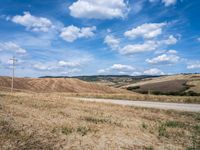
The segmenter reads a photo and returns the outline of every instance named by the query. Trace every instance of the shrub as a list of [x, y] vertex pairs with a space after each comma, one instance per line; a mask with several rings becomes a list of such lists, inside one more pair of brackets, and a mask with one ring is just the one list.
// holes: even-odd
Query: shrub
[[175, 121], [167, 121], [165, 124], [166, 127], [177, 128], [181, 128], [185, 127], [185, 124], [181, 122]]
[[62, 129], [62, 133], [66, 135], [68, 135], [72, 133], [73, 132], [73, 128], [67, 127], [63, 127]]
[[85, 136], [89, 131], [90, 133], [91, 129], [87, 127], [78, 127], [77, 130], [77, 132], [83, 136]]

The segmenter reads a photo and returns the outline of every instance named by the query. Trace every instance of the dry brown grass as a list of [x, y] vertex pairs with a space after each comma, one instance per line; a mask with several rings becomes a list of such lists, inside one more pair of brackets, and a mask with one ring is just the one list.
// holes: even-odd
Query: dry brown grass
[[0, 93], [0, 149], [28, 149], [26, 150], [35, 149], [100, 149], [98, 150], [107, 149], [139, 149], [143, 150], [158, 149], [180, 149], [199, 148], [200, 134], [200, 114], [158, 110], [152, 109], [147, 109], [131, 107], [125, 107], [109, 104], [84, 102], [69, 98], [64, 94], [39, 94], [17, 93], [12, 95], [7, 93]]
[[113, 94], [91, 93], [59, 93], [59, 95], [77, 97], [97, 98], [117, 99], [125, 100], [144, 101], [151, 101], [166, 102], [183, 103], [195, 103], [199, 104], [200, 102], [200, 96], [173, 96], [155, 95], [140, 94], [132, 93], [134, 94], [130, 93], [123, 94], [125, 93], [119, 94]]
[[[15, 78], [14, 83], [15, 92], [16, 91], [26, 91], [42, 93], [49, 92], [62, 92], [79, 93], [83, 92], [102, 93], [120, 93], [118, 92], [124, 93], [128, 93], [128, 91], [120, 89], [118, 89], [102, 85], [93, 83], [91, 83], [72, 78]], [[10, 90], [11, 84], [11, 78], [9, 77], [0, 77], [0, 90], [2, 90], [6, 91]]]

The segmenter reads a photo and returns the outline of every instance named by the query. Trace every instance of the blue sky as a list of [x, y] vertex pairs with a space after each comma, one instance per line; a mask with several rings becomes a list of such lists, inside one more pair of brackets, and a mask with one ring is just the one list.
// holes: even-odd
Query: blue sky
[[43, 1], [39, 0], [2, 0], [0, 4], [0, 75], [11, 76], [11, 59], [14, 55], [17, 59], [16, 70], [16, 76], [27, 77], [35, 77], [49, 75], [64, 75], [68, 76], [81, 75], [108, 74], [118, 74], [139, 75], [144, 74], [155, 75], [200, 72], [200, 0], [99, 0], [47, 0]]

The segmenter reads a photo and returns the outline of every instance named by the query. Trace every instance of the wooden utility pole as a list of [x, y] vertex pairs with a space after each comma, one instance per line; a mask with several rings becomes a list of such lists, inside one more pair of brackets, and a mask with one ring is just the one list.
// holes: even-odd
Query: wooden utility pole
[[15, 71], [15, 64], [17, 61], [17, 60], [13, 55], [13, 58], [9, 60], [12, 60], [12, 66], [13, 64], [12, 69], [12, 79], [11, 88], [11, 92], [13, 92], [14, 85], [14, 81]]

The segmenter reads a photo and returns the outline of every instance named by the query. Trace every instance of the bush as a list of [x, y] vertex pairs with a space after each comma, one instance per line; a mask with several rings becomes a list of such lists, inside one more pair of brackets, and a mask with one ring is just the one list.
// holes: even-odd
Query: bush
[[73, 128], [67, 127], [63, 127], [62, 129], [62, 133], [66, 135], [68, 135], [72, 133], [73, 132]]
[[85, 136], [89, 131], [90, 133], [91, 129], [87, 127], [78, 127], [77, 130], [77, 132], [83, 136]]

